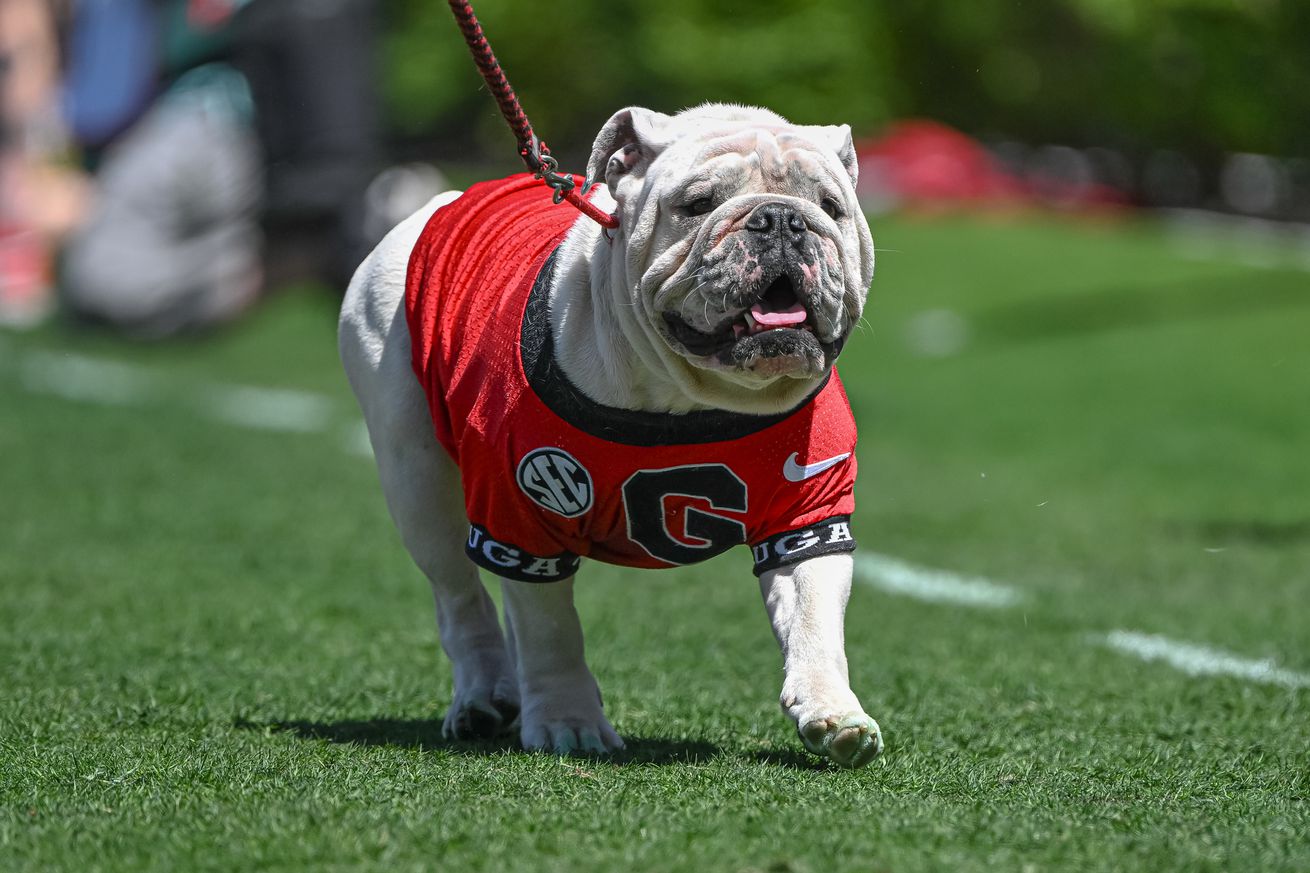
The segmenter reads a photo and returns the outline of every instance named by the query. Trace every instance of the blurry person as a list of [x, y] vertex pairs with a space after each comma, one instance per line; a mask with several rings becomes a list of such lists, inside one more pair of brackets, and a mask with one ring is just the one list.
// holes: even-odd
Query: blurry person
[[[80, 0], [70, 52], [68, 113], [87, 144], [99, 152], [94, 203], [85, 222], [67, 239], [61, 281], [65, 302], [75, 316], [108, 324], [139, 337], [159, 337], [208, 327], [232, 319], [255, 301], [262, 284], [262, 245], [258, 214], [262, 186], [261, 159], [253, 122], [254, 110], [244, 78], [225, 61], [230, 53], [230, 26], [240, 0], [188, 0], [161, 4], [138, 0]], [[134, 117], [133, 84], [140, 82], [143, 61], [148, 64], [150, 89], [161, 81], [167, 88], [139, 117]], [[139, 51], [123, 51], [125, 41]]]
[[[399, 217], [445, 185], [431, 168], [395, 168], [382, 172], [375, 52], [376, 0], [62, 0], [57, 6], [69, 19], [62, 79], [54, 12], [58, 0], [2, 0], [0, 46], [4, 56], [2, 202], [0, 209], [0, 319], [31, 318], [48, 307], [52, 250], [63, 241], [59, 286], [67, 312], [81, 320], [103, 323], [138, 337], [160, 337], [209, 327], [235, 318], [259, 296], [269, 262], [285, 268], [274, 279], [317, 279], [343, 290], [356, 265]], [[29, 156], [67, 150], [70, 141], [80, 148], [93, 177]]]
[[[374, 47], [375, 0], [78, 0], [82, 29], [74, 32], [68, 106], [81, 140], [98, 152], [97, 199], [89, 219], [67, 242], [62, 280], [66, 300], [73, 313], [142, 336], [161, 336], [207, 327], [236, 317], [259, 295], [271, 262], [274, 284], [296, 278], [324, 281], [343, 291], [353, 270], [386, 230], [369, 214], [381, 153]], [[143, 54], [118, 51], [123, 44], [157, 46], [150, 58], [165, 89], [158, 101], [124, 129], [121, 117], [135, 102], [130, 91]], [[110, 94], [95, 93], [115, 81]]]
[[83, 215], [88, 189], [83, 174], [66, 164], [69, 142], [59, 109], [59, 66], [57, 21], [60, 8], [48, 0], [1, 0], [0, 5], [0, 325], [25, 326], [39, 321], [52, 307], [53, 250], [57, 242]]

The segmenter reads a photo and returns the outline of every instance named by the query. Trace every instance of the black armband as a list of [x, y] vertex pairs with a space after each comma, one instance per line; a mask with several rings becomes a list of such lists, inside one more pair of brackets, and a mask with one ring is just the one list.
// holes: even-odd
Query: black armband
[[574, 575], [580, 564], [580, 556], [567, 551], [551, 556], [539, 556], [531, 554], [512, 544], [499, 541], [491, 537], [485, 528], [476, 524], [471, 524], [465, 547], [466, 555], [476, 564], [500, 577], [522, 582], [539, 583], [556, 582]]
[[850, 516], [842, 515], [832, 517], [809, 526], [777, 534], [751, 546], [754, 562], [754, 572], [757, 576], [774, 569], [819, 556], [854, 551], [857, 545], [850, 531]]

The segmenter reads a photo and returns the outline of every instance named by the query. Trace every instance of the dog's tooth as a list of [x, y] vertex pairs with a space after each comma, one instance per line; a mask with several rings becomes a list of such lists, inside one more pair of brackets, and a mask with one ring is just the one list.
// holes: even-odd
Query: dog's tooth
[[748, 311], [744, 313], [744, 317], [747, 326], [748, 332], [753, 333], [758, 329], [758, 325], [750, 312]]

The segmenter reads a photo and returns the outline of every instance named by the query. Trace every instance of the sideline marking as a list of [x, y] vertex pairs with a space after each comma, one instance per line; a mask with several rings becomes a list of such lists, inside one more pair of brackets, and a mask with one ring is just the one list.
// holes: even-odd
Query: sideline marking
[[886, 555], [874, 553], [861, 555], [857, 553], [856, 572], [858, 578], [884, 591], [932, 602], [942, 602], [982, 608], [1001, 608], [1014, 605], [1022, 599], [1021, 593], [1016, 589], [979, 577], [964, 576], [947, 571], [917, 566]]
[[34, 393], [57, 396], [68, 400], [114, 406], [143, 405], [160, 394], [160, 382], [156, 375], [140, 366], [76, 354], [37, 351], [26, 354], [20, 364], [19, 377], [22, 387]]
[[211, 385], [208, 389], [208, 401], [200, 406], [203, 412], [230, 424], [253, 429], [305, 433], [325, 431], [332, 416], [331, 405], [323, 395], [305, 391], [229, 385]]
[[1121, 630], [1116, 630], [1103, 637], [1096, 637], [1095, 642], [1146, 661], [1161, 661], [1189, 675], [1225, 675], [1260, 683], [1278, 685], [1289, 688], [1310, 688], [1310, 675], [1280, 668], [1270, 659], [1259, 660], [1247, 658], [1204, 646], [1170, 639], [1164, 636]]
[[[145, 366], [69, 352], [31, 350], [18, 358], [18, 381], [23, 390], [66, 400], [109, 406], [143, 406], [176, 397], [180, 390], [168, 383], [165, 377]], [[196, 410], [204, 416], [234, 426], [255, 430], [301, 433], [323, 433], [335, 428], [334, 404], [328, 396], [309, 391], [216, 383], [209, 383], [194, 389]], [[351, 455], [369, 458], [374, 457], [364, 421], [357, 420], [340, 428], [339, 448]], [[0, 364], [11, 349], [0, 334]]]

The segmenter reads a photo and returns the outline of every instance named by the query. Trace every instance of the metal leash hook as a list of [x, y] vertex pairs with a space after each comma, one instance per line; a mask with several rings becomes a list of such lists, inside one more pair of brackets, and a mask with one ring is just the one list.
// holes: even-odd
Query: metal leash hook
[[595, 183], [585, 179], [580, 195], [574, 175], [558, 173], [558, 163], [545, 144], [538, 139], [499, 63], [493, 53], [468, 0], [448, 0], [450, 6], [477, 66], [511, 130], [519, 141], [519, 155], [533, 176], [553, 189], [552, 201], [556, 204], [566, 201], [606, 229], [606, 239], [612, 239], [607, 232], [620, 227], [617, 214], [608, 214], [584, 198]]
[[573, 190], [577, 185], [570, 175], [559, 175], [558, 170], [558, 162], [550, 153], [548, 147], [533, 134], [531, 141], [520, 145], [519, 154], [535, 178], [544, 182], [554, 190], [553, 202], [557, 204], [563, 201], [567, 193]]

